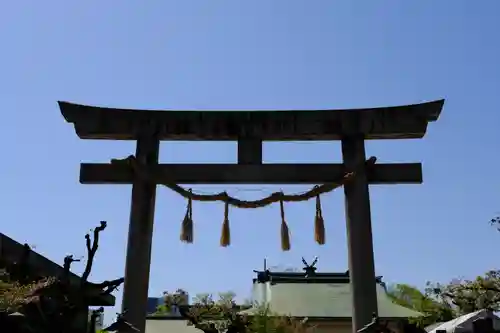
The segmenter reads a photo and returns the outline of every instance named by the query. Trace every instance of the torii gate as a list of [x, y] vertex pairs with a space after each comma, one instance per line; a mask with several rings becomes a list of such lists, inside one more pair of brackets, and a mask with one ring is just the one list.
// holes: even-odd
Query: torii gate
[[[347, 170], [352, 170], [366, 161], [364, 140], [393, 139], [416, 139], [424, 137], [429, 122], [437, 121], [445, 100], [411, 105], [379, 108], [344, 110], [245, 111], [158, 111], [115, 109], [59, 102], [60, 109], [67, 122], [74, 124], [76, 134], [82, 139], [119, 140], [137, 140], [136, 159], [151, 177], [147, 180], [136, 176], [129, 166], [122, 164], [81, 163], [80, 182], [84, 184], [133, 184], [122, 308], [127, 310], [125, 318], [143, 333], [145, 328], [146, 303], [148, 294], [156, 189], [156, 185], [170, 181], [181, 184], [318, 184], [338, 181]], [[378, 164], [368, 170], [362, 167], [344, 188], [345, 196], [350, 278], [353, 298], [353, 333], [372, 321], [373, 314], [378, 312], [377, 303], [369, 193], [368, 184], [422, 184], [422, 171], [420, 163], [401, 163], [397, 164]], [[238, 164], [158, 164], [159, 146], [161, 140], [191, 140], [238, 141]], [[288, 141], [341, 140], [343, 164], [262, 164], [262, 141]]]

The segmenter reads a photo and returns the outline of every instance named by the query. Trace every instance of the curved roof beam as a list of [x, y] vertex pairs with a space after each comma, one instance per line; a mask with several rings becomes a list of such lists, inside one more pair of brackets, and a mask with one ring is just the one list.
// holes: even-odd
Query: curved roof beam
[[187, 111], [173, 110], [157, 111], [110, 108], [82, 105], [66, 102], [58, 102], [62, 114], [68, 123], [74, 123], [76, 134], [82, 139], [135, 140], [142, 131], [153, 130], [157, 132], [160, 140], [212, 140], [216, 141], [235, 140], [241, 137], [255, 137], [265, 141], [336, 140], [353, 135], [363, 135], [365, 139], [412, 139], [421, 138], [425, 135], [428, 123], [437, 120], [443, 108], [444, 99], [430, 102], [400, 106], [359, 109], [333, 110], [246, 111]]

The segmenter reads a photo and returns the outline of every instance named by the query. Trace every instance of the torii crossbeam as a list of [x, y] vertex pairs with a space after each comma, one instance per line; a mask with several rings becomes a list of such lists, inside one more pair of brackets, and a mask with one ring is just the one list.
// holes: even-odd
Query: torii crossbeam
[[[136, 176], [128, 166], [121, 164], [111, 164], [81, 163], [80, 182], [84, 184], [132, 184], [132, 198], [124, 286], [123, 305], [128, 321], [144, 333], [151, 254], [156, 185], [168, 181], [180, 184], [317, 184], [337, 181], [347, 170], [352, 170], [363, 164], [366, 158], [364, 141], [376, 139], [415, 139], [424, 137], [429, 122], [437, 121], [445, 100], [440, 100], [426, 103], [394, 107], [347, 110], [239, 111], [156, 111], [103, 108], [59, 102], [60, 109], [67, 122], [74, 123], [76, 134], [82, 139], [121, 140], [137, 140], [136, 159], [148, 172], [149, 177], [147, 181]], [[372, 315], [377, 313], [377, 304], [369, 193], [368, 184], [418, 184], [422, 182], [422, 169], [420, 163], [404, 163], [400, 164], [378, 164], [368, 171], [362, 169], [344, 188], [345, 195], [350, 277], [353, 297], [353, 333], [372, 321]], [[288, 141], [292, 140], [340, 140], [342, 145], [343, 164], [262, 164], [262, 141]], [[158, 164], [159, 144], [161, 140], [220, 141], [238, 141], [238, 164]]]

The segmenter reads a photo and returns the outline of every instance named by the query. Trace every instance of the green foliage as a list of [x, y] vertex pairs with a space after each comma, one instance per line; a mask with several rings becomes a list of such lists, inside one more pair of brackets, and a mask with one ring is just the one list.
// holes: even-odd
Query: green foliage
[[437, 298], [455, 310], [458, 316], [483, 309], [488, 309], [494, 311], [500, 311], [500, 271], [496, 270], [486, 272], [483, 276], [477, 276], [474, 280], [460, 279], [456, 279], [447, 284], [437, 284], [433, 285], [429, 284], [428, 290]]
[[406, 284], [397, 284], [389, 287], [387, 292], [392, 301], [397, 304], [412, 309], [425, 315], [421, 317], [410, 318], [410, 321], [420, 327], [424, 327], [437, 322], [442, 322], [450, 320], [455, 317], [455, 313], [453, 309], [445, 303], [441, 302], [433, 297], [428, 293], [423, 293], [418, 289]]
[[434, 283], [436, 284], [428, 283], [424, 293], [416, 288], [403, 284], [398, 284], [388, 288], [388, 294], [392, 301], [402, 306], [404, 306], [424, 314], [422, 318], [416, 318], [412, 319], [419, 327], [424, 327], [433, 323], [447, 321], [462, 315], [477, 311], [483, 309], [491, 310], [495, 312], [500, 311], [500, 271], [489, 271], [481, 276], [477, 276], [474, 280], [462, 279], [455, 279], [446, 284]]
[[[225, 331], [232, 333], [236, 332], [241, 333], [245, 332], [252, 333], [304, 333], [312, 331], [312, 327], [307, 326], [305, 321], [300, 321], [293, 318], [273, 315], [267, 307], [255, 305], [256, 309], [255, 313], [251, 316], [237, 314], [242, 310], [241, 306], [237, 306], [234, 300], [235, 294], [231, 292], [221, 293], [215, 300], [211, 294], [201, 294], [196, 296], [193, 300], [192, 305], [187, 308], [180, 306], [181, 314], [187, 320], [189, 325], [192, 325], [201, 330], [208, 333], [222, 332]], [[164, 293], [165, 297], [165, 304], [159, 307], [156, 315], [163, 315], [170, 312], [172, 306], [179, 305], [180, 297], [175, 294]]]
[[44, 279], [34, 282], [26, 283], [22, 283], [12, 280], [9, 273], [4, 269], [0, 269], [0, 312], [11, 313], [20, 311], [23, 306], [31, 302], [37, 301], [37, 291], [53, 282], [55, 279]]
[[[428, 283], [424, 293], [416, 288], [403, 284], [399, 284], [389, 288], [388, 294], [395, 303], [412, 309], [425, 314], [424, 317], [414, 319], [419, 326], [425, 326], [437, 322], [447, 321], [462, 315], [477, 311], [483, 309], [488, 309], [496, 312], [500, 310], [500, 270], [492, 270], [472, 280], [462, 279], [455, 279], [446, 284], [436, 283]], [[490, 224], [495, 227], [500, 231], [500, 217], [491, 218]]]
[[314, 331], [314, 327], [307, 325], [307, 320], [301, 321], [290, 317], [273, 315], [269, 308], [262, 306], [252, 317], [247, 332], [264, 333], [272, 332], [275, 333], [306, 333]]
[[164, 315], [168, 313], [170, 313], [170, 311], [169, 307], [164, 304], [163, 304], [156, 306], [156, 312], [151, 315], [154, 315], [159, 316]]

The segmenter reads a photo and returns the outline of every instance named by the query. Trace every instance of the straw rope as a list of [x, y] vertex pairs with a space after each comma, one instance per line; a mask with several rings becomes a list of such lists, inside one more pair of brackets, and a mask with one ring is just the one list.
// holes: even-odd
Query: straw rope
[[[212, 194], [201, 194], [193, 193], [192, 189], [186, 189], [172, 181], [168, 181], [160, 184], [179, 194], [188, 200], [186, 209], [186, 213], [181, 225], [181, 229], [180, 240], [186, 243], [193, 243], [194, 239], [194, 230], [192, 214], [192, 201], [213, 202], [219, 201], [224, 203], [224, 217], [221, 234], [220, 243], [222, 247], [230, 246], [231, 238], [229, 223], [229, 206], [241, 208], [261, 208], [278, 202], [280, 204], [281, 226], [280, 230], [281, 240], [281, 247], [283, 251], [289, 251], [291, 247], [290, 236], [290, 232], [285, 219], [284, 202], [297, 202], [306, 201], [313, 198], [316, 198], [316, 214], [314, 222], [314, 237], [316, 242], [321, 245], [325, 244], [325, 229], [320, 200], [320, 195], [330, 192], [346, 183], [354, 178], [357, 170], [345, 173], [337, 182], [326, 184], [316, 185], [307, 192], [296, 194], [284, 194], [282, 191], [273, 193], [263, 198], [255, 200], [243, 200], [230, 196], [226, 191]], [[136, 176], [146, 181], [153, 181], [145, 168], [142, 167], [135, 157], [132, 155], [123, 159], [112, 159], [111, 164], [125, 164], [130, 166]], [[364, 164], [358, 167], [371, 166], [376, 162], [376, 157], [370, 157]]]
[[[273, 193], [263, 198], [254, 200], [243, 200], [230, 196], [226, 191], [212, 194], [200, 194], [194, 193], [190, 190], [186, 189], [172, 181], [159, 184], [172, 190], [188, 200], [206, 202], [214, 202], [218, 201], [226, 203], [231, 206], [242, 208], [261, 208], [281, 201], [286, 202], [300, 202], [315, 198], [323, 194], [328, 193], [343, 185], [355, 176], [355, 171], [345, 173], [341, 179], [337, 182], [319, 185], [315, 185], [312, 189], [303, 193], [295, 194], [286, 194], [281, 191]], [[151, 180], [146, 171], [141, 167], [134, 156], [131, 155], [123, 159], [112, 159], [111, 164], [128, 164], [138, 176], [145, 180]], [[376, 162], [376, 157], [370, 157], [365, 163], [368, 168]]]

